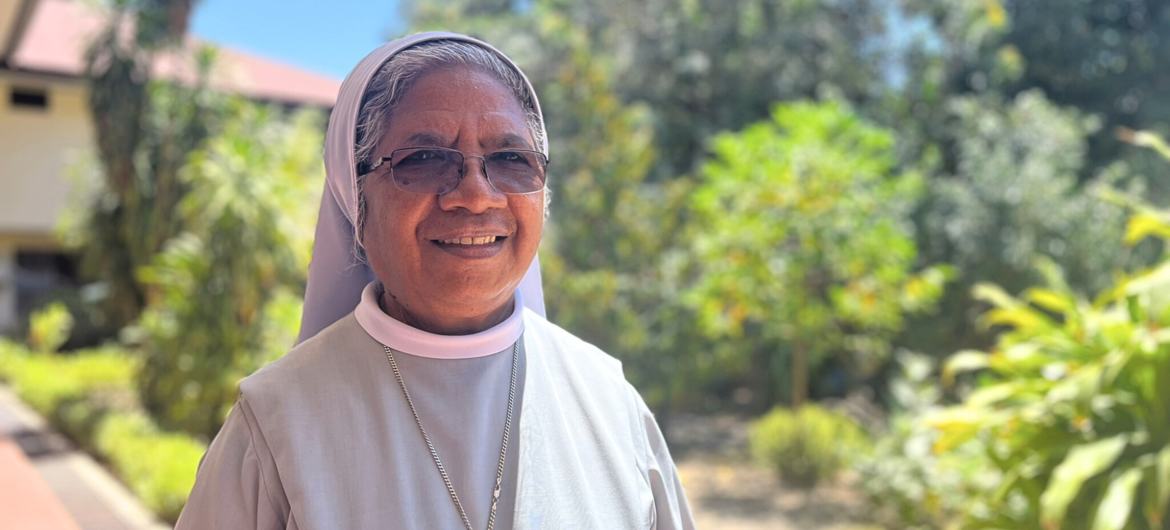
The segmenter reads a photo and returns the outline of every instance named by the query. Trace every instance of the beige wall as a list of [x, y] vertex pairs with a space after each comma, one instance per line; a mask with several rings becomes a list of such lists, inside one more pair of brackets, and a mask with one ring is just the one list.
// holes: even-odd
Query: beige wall
[[[10, 39], [11, 35], [14, 30], [18, 14], [20, 10], [21, 0], [0, 0], [0, 47], [6, 46]], [[7, 50], [0, 50], [1, 53]]]
[[[91, 148], [92, 136], [86, 103], [85, 87], [77, 81], [9, 74], [0, 77], [0, 236], [20, 234], [23, 238], [52, 239], [58, 218], [68, 203], [70, 184], [67, 174], [68, 168]], [[48, 89], [48, 108], [43, 110], [15, 107], [10, 102], [12, 86]]]

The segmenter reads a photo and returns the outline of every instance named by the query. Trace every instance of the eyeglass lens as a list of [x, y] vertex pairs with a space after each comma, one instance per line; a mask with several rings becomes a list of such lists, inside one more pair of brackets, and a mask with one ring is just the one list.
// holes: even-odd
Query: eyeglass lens
[[[394, 151], [390, 160], [393, 178], [401, 189], [413, 192], [443, 194], [457, 188], [464, 166], [464, 156], [456, 150], [425, 148], [411, 148]], [[539, 153], [524, 151], [497, 151], [484, 156], [484, 166], [488, 180], [498, 190], [505, 193], [529, 193], [541, 189], [544, 184], [544, 166]]]

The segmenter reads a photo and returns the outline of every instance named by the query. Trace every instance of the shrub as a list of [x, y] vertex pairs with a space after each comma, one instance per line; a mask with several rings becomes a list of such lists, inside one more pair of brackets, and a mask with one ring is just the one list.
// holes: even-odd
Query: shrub
[[68, 339], [73, 326], [73, 317], [62, 303], [53, 303], [31, 314], [28, 338], [28, 342], [33, 351], [44, 352], [56, 352]]
[[0, 337], [0, 380], [11, 380], [16, 367], [28, 353], [27, 348], [16, 342]]
[[[991, 352], [964, 351], [952, 357], [943, 376], [949, 379], [962, 372], [981, 370], [979, 385], [957, 406], [934, 415], [931, 421], [941, 432], [934, 449], [943, 454], [973, 439], [985, 440], [988, 459], [1002, 472], [1004, 478], [986, 513], [971, 514], [970, 525], [1001, 528], [1124, 529], [1145, 530], [1165, 528], [1170, 518], [1170, 338], [1170, 257], [1167, 253], [1159, 265], [1122, 279], [1094, 302], [1076, 295], [1054, 264], [1042, 267], [1047, 285], [1029, 289], [1017, 298], [990, 284], [979, 287], [977, 295], [994, 306], [984, 317], [985, 324], [1004, 328]], [[1152, 235], [1170, 244], [1170, 212], [1139, 204], [1127, 228], [1127, 240], [1134, 243]]]
[[110, 467], [149, 508], [161, 517], [172, 522], [176, 519], [193, 484], [196, 468], [206, 446], [186, 435], [162, 432], [140, 409], [135, 398], [133, 379], [138, 369], [138, 360], [128, 352], [114, 347], [79, 351], [68, 356], [36, 353], [17, 343], [0, 340], [0, 377], [10, 382], [21, 399], [50, 420], [53, 425], [91, 453], [108, 462]]
[[855, 465], [870, 508], [866, 517], [887, 527], [908, 530], [957, 529], [963, 514], [980, 508], [976, 500], [996, 487], [1002, 475], [985, 458], [981, 444], [975, 441], [950, 452], [937, 454], [931, 449], [939, 433], [921, 419], [940, 408], [942, 396], [938, 383], [935, 360], [923, 354], [900, 353], [897, 358], [899, 373], [890, 383], [893, 411], [888, 431], [875, 441], [873, 451], [857, 461]]
[[122, 479], [147, 507], [164, 519], [172, 522], [176, 520], [194, 483], [197, 467], [206, 447], [192, 438], [181, 434], [160, 432], [152, 420], [141, 412], [120, 412], [106, 415], [98, 427], [93, 446], [111, 465]]
[[33, 353], [11, 342], [0, 348], [3, 352], [0, 375], [10, 380], [15, 390], [23, 400], [43, 415], [53, 418], [57, 416], [59, 408], [66, 403], [100, 395], [118, 400], [131, 392], [133, 377], [137, 370], [137, 361], [126, 352], [115, 348], [83, 350], [68, 356]]
[[832, 480], [848, 463], [852, 457], [865, 449], [868, 444], [867, 437], [860, 427], [848, 416], [813, 405], [806, 405], [795, 411], [785, 408], [777, 407], [757, 421], [752, 427], [749, 443], [753, 453], [760, 462], [776, 471], [783, 481], [802, 488], [813, 488], [820, 482]]

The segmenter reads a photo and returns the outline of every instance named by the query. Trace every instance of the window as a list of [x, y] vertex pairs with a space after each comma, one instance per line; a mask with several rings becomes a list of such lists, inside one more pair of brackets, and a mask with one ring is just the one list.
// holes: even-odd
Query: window
[[17, 108], [45, 110], [48, 108], [48, 95], [45, 89], [13, 87], [10, 92], [10, 103], [12, 107]]

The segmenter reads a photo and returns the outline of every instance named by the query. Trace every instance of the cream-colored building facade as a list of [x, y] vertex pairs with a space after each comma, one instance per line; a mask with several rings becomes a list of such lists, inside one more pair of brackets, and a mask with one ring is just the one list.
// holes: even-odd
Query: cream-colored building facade
[[[61, 246], [55, 233], [59, 218], [70, 204], [73, 178], [68, 174], [81, 157], [91, 156], [95, 140], [88, 110], [83, 58], [87, 41], [102, 27], [102, 15], [83, 1], [57, 0], [0, 0], [0, 335], [16, 333], [22, 319], [47, 293], [77, 279], [73, 262]], [[332, 106], [339, 84], [336, 80], [231, 49], [221, 49], [210, 84], [217, 89], [290, 106], [310, 105], [325, 108]], [[156, 75], [182, 82], [190, 79], [192, 70], [178, 53], [160, 59], [153, 69]], [[193, 38], [188, 41], [188, 50], [202, 44]]]

